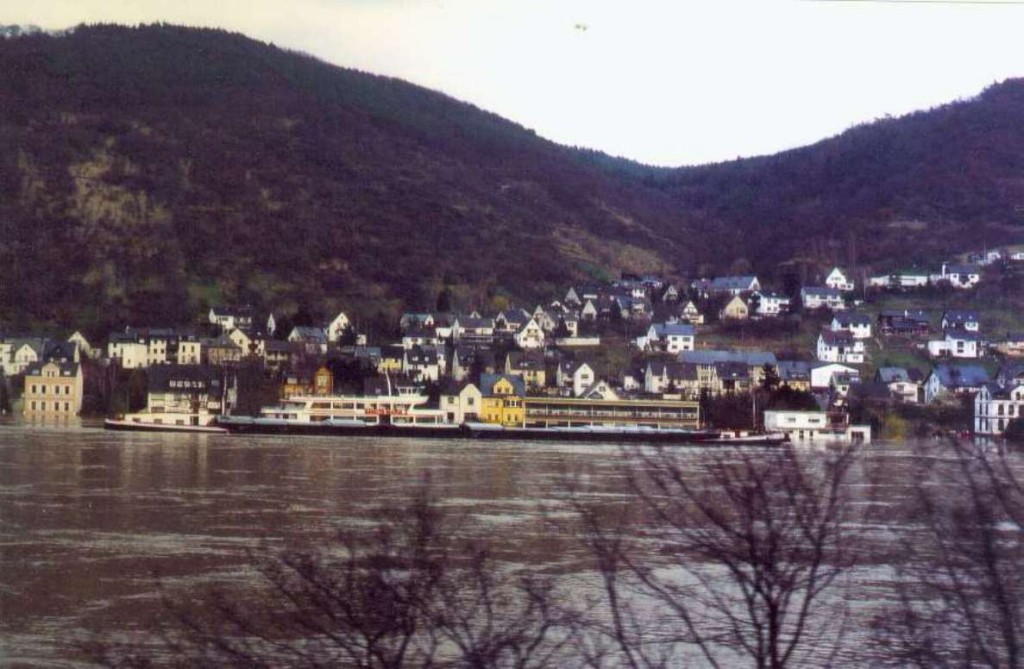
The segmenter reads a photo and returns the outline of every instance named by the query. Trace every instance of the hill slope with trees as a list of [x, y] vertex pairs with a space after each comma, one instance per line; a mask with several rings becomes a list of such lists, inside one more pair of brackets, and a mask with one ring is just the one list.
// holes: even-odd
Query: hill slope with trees
[[555, 144], [493, 114], [406, 82], [348, 70], [228, 32], [160, 25], [143, 27], [87, 26], [56, 36], [33, 32], [0, 39], [0, 265], [0, 322], [8, 331], [50, 325], [81, 328], [95, 334], [127, 324], [187, 323], [211, 304], [235, 303], [294, 312], [304, 307], [323, 314], [343, 307], [370, 321], [391, 324], [402, 309], [432, 308], [441, 293], [460, 304], [491, 308], [553, 297], [572, 282], [628, 271], [703, 275], [752, 269], [773, 280], [787, 274], [808, 280], [827, 263], [888, 268], [982, 245], [1017, 241], [1024, 182], [1024, 82], [1008, 81], [971, 100], [901, 118], [869, 124], [809, 147], [766, 157], [684, 169], [657, 169]]

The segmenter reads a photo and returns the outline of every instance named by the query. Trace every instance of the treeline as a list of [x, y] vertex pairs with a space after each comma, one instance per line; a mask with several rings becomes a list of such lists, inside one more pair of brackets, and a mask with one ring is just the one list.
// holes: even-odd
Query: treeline
[[60, 37], [38, 34], [0, 41], [0, 134], [9, 150], [0, 155], [0, 263], [6, 268], [0, 300], [15, 325], [64, 321], [96, 333], [114, 322], [179, 323], [212, 301], [289, 309], [314, 297], [331, 299], [366, 318], [429, 306], [446, 284], [470, 293], [483, 306], [494, 294], [546, 300], [594, 267], [654, 272], [669, 265], [665, 234], [674, 225], [669, 203], [576, 161], [558, 147], [503, 119], [442, 95], [397, 80], [346, 70], [226, 32], [161, 26], [139, 27], [89, 26]]

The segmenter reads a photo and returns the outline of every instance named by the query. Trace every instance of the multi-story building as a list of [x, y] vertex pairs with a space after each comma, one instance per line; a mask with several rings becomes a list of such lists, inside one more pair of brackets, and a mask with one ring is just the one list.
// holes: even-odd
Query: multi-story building
[[1002, 435], [1010, 421], [1020, 418], [1024, 418], [1024, 385], [1006, 387], [990, 383], [983, 385], [975, 395], [974, 404], [974, 431], [977, 435], [994, 437]]
[[68, 417], [78, 415], [82, 409], [83, 387], [83, 377], [80, 364], [66, 360], [51, 360], [33, 363], [26, 368], [24, 380], [23, 411], [26, 415]]

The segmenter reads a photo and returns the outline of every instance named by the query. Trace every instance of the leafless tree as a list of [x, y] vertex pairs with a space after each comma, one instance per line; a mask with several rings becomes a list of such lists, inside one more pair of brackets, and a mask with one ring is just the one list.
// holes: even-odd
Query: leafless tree
[[605, 606], [590, 612], [591, 630], [603, 643], [591, 641], [587, 658], [592, 666], [662, 667], [690, 662], [719, 667], [743, 663], [772, 669], [801, 664], [828, 665], [842, 645], [846, 607], [833, 588], [850, 563], [846, 544], [844, 483], [854, 460], [854, 448], [839, 448], [822, 453], [803, 453], [786, 446], [766, 449], [736, 448], [698, 457], [678, 449], [665, 448], [631, 453], [626, 498], [636, 500], [630, 505], [609, 511], [584, 500], [577, 503], [585, 537], [599, 578]]
[[876, 635], [895, 663], [904, 666], [939, 667], [943, 666], [1016, 668], [1024, 666], [1024, 487], [1016, 470], [1021, 461], [998, 450], [983, 450], [954, 440], [947, 442], [941, 456], [920, 457], [911, 516], [919, 520], [921, 532], [913, 535], [905, 547], [908, 558], [896, 572], [896, 602], [876, 618]]
[[548, 579], [517, 572], [499, 564], [485, 549], [452, 539], [454, 529], [424, 491], [409, 507], [387, 512], [370, 532], [342, 531], [329, 551], [291, 550], [281, 553], [264, 551], [252, 561], [264, 587], [236, 590], [216, 589], [197, 599], [171, 595], [167, 602], [174, 624], [165, 631], [160, 647], [117, 647], [107, 644], [94, 644], [92, 651], [105, 665], [123, 667], [179, 666], [204, 667], [357, 667], [367, 669], [395, 669], [401, 667], [529, 668], [557, 666], [571, 638], [570, 625], [559, 604], [555, 584]]

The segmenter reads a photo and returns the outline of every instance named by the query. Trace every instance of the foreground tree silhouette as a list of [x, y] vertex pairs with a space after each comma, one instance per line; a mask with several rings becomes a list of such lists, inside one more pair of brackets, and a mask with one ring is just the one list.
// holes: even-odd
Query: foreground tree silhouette
[[897, 602], [876, 618], [876, 637], [894, 663], [903, 666], [940, 667], [944, 666], [1018, 668], [1024, 666], [1024, 488], [1019, 472], [1020, 462], [1001, 452], [978, 451], [975, 447], [950, 440], [939, 457], [919, 458], [911, 518], [919, 519], [922, 531], [905, 544], [907, 559], [896, 572]]
[[846, 546], [844, 485], [855, 455], [850, 447], [819, 454], [801, 454], [787, 446], [778, 449], [724, 449], [708, 462], [674, 448], [634, 453], [626, 479], [628, 495], [637, 501], [617, 510], [580, 502], [577, 506], [590, 550], [603, 587], [603, 605], [595, 608], [588, 622], [595, 633], [585, 648], [590, 666], [664, 667], [690, 663], [717, 667], [743, 665], [772, 668], [801, 665], [826, 666], [842, 648], [846, 611], [838, 592], [830, 592], [851, 562]]
[[166, 602], [173, 619], [159, 648], [127, 648], [98, 643], [90, 650], [104, 665], [119, 667], [182, 666], [199, 667], [355, 667], [375, 669], [406, 667], [557, 667], [571, 637], [569, 619], [558, 605], [558, 595], [550, 578], [505, 571], [480, 547], [450, 539], [452, 528], [424, 492], [407, 508], [388, 511], [369, 533], [342, 531], [331, 551], [292, 550], [253, 557], [264, 587], [239, 593], [217, 588], [198, 600], [171, 596]]

